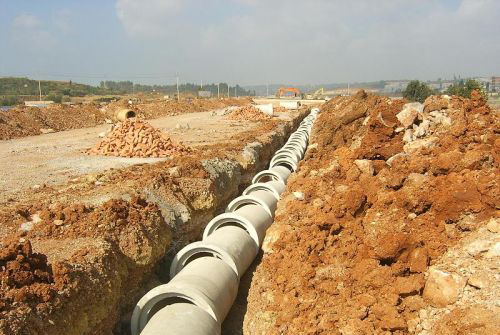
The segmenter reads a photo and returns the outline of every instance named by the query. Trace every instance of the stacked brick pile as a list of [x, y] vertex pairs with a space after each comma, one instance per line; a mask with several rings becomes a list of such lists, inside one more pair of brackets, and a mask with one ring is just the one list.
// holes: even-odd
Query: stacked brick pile
[[228, 114], [226, 118], [230, 120], [241, 120], [260, 121], [269, 120], [270, 116], [267, 115], [262, 112], [257, 108], [253, 106], [244, 106]]
[[93, 148], [90, 149], [86, 152], [91, 155], [120, 156], [118, 157], [168, 157], [173, 155], [191, 152], [191, 149], [173, 141], [172, 139], [147, 123], [137, 120], [128, 120], [123, 122], [116, 127], [101, 141]]

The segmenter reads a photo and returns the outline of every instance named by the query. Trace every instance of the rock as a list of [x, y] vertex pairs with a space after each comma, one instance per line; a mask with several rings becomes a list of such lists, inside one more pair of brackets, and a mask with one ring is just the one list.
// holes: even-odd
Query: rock
[[411, 129], [407, 129], [404, 134], [403, 137], [403, 142], [408, 143], [413, 141], [413, 130]]
[[452, 122], [451, 118], [447, 116], [444, 112], [440, 111], [433, 111], [429, 113], [432, 118], [433, 122], [437, 124], [441, 124], [445, 126], [451, 126]]
[[427, 98], [424, 102], [423, 109], [424, 113], [428, 113], [433, 111], [437, 111], [450, 108], [449, 107], [450, 101], [450, 97], [446, 95], [441, 95], [443, 96], [431, 96]]
[[451, 274], [431, 267], [429, 274], [423, 293], [423, 298], [429, 302], [433, 307], [443, 307], [456, 302], [466, 283], [466, 280], [462, 277], [456, 274]]
[[487, 287], [490, 281], [488, 275], [484, 272], [480, 271], [475, 273], [469, 277], [468, 282], [469, 285], [474, 287], [480, 289]]
[[32, 230], [34, 226], [35, 223], [30, 221], [31, 222], [26, 222], [22, 224], [21, 223], [20, 229], [21, 231], [28, 232]]
[[111, 124], [114, 122], [110, 119], [105, 119], [105, 123], [107, 124]]
[[399, 133], [405, 130], [405, 128], [403, 127], [399, 127], [394, 130], [396, 131], [394, 132]]
[[374, 174], [374, 169], [372, 161], [368, 160], [355, 160], [354, 162], [355, 164], [362, 173], [367, 174], [371, 176]]
[[410, 143], [405, 144], [403, 148], [404, 150], [407, 154], [411, 154], [423, 148], [428, 149], [429, 149], [433, 148], [438, 141], [438, 137], [433, 136], [422, 139], [416, 140]]
[[177, 166], [175, 167], [170, 168], [169, 167], [168, 172], [171, 177], [177, 178], [181, 176], [180, 172], [180, 168]]
[[36, 190], [36, 189], [40, 189], [41, 187], [41, 185], [37, 184], [35, 185], [33, 185], [32, 188]]
[[414, 132], [413, 137], [416, 138], [420, 138], [425, 137], [428, 133], [430, 126], [430, 121], [427, 119], [425, 119], [418, 127], [414, 127]]
[[56, 132], [55, 131], [55, 130], [51, 128], [41, 128], [40, 131], [43, 134], [47, 134]]
[[500, 256], [500, 242], [497, 242], [486, 252], [485, 257], [488, 258], [492, 258]]
[[487, 228], [490, 232], [495, 233], [499, 233], [500, 231], [500, 220], [497, 218], [491, 218], [487, 225]]
[[176, 124], [175, 127], [177, 129], [182, 129], [182, 126], [180, 124]]
[[405, 128], [409, 128], [414, 122], [417, 119], [418, 115], [422, 113], [423, 109], [423, 105], [419, 103], [409, 103], [404, 105], [402, 111], [397, 114], [396, 116], [399, 121]]
[[301, 192], [293, 192], [293, 196], [296, 197], [294, 198], [300, 201], [303, 201], [304, 199], [304, 194]]
[[386, 164], [392, 167], [393, 164], [395, 160], [397, 160], [399, 158], [407, 156], [407, 154], [402, 152], [403, 153], [399, 153], [389, 158], [386, 162]]
[[485, 253], [491, 248], [491, 244], [489, 241], [485, 240], [477, 240], [467, 245], [466, 248], [465, 248], [468, 254], [474, 257], [475, 256], [479, 255], [481, 253]]
[[63, 225], [64, 223], [64, 221], [62, 220], [54, 220], [53, 223], [54, 225], [59, 226]]
[[102, 132], [98, 134], [98, 137], [102, 138], [106, 136], [106, 132]]
[[408, 214], [407, 218], [411, 220], [414, 220], [417, 216], [417, 214], [413, 213], [409, 213], [411, 214]]

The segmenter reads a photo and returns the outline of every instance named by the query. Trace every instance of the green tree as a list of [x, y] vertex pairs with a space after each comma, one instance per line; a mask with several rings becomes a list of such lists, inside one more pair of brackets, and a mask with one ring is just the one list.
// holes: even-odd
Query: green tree
[[455, 84], [451, 86], [449, 86], [446, 92], [447, 94], [465, 97], [470, 99], [472, 91], [477, 90], [486, 101], [487, 99], [487, 94], [484, 88], [478, 80], [468, 79], [466, 82], [462, 80]]
[[417, 80], [412, 80], [414, 81], [411, 81], [403, 92], [403, 97], [411, 101], [417, 101], [423, 103], [427, 97], [433, 94], [434, 92], [429, 86], [424, 83]]

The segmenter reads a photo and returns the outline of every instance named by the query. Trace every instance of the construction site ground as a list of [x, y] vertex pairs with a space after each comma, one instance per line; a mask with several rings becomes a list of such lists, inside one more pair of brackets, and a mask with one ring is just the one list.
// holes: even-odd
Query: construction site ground
[[[279, 112], [276, 117], [260, 121], [244, 120], [230, 120], [226, 111], [188, 113], [152, 120], [151, 124], [192, 149], [189, 153], [180, 154], [163, 160], [90, 156], [82, 152], [100, 141], [98, 135], [111, 125], [66, 131], [0, 142], [2, 150], [2, 178], [10, 186], [2, 189], [2, 203], [0, 207], [0, 277], [2, 284], [0, 292], [0, 334], [128, 334], [130, 312], [140, 297], [151, 288], [168, 280], [168, 263], [175, 253], [188, 243], [199, 239], [204, 227], [211, 218], [224, 211], [228, 203], [248, 185], [255, 174], [266, 167], [273, 153], [280, 147], [306, 114], [306, 108], [298, 111]], [[229, 333], [235, 334], [241, 328], [242, 314]]]
[[[116, 169], [136, 164], [155, 163], [166, 158], [136, 158], [93, 156], [85, 154], [85, 150], [95, 145], [100, 139], [99, 135], [109, 130], [113, 125], [105, 124], [95, 127], [70, 130], [55, 133], [32, 136], [4, 141], [0, 141], [0, 205], [20, 192], [47, 185], [58, 184], [85, 174], [91, 173], [95, 174], [112, 168]], [[244, 131], [252, 129], [255, 123], [229, 120], [216, 111], [192, 113], [164, 117], [148, 121], [151, 125], [188, 146], [194, 147], [219, 143], [227, 141], [230, 137]]]

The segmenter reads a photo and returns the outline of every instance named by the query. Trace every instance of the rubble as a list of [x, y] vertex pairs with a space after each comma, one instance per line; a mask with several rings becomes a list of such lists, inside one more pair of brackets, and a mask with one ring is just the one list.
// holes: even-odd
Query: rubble
[[154, 128], [147, 123], [139, 120], [128, 120], [119, 124], [108, 134], [93, 148], [90, 149], [86, 152], [91, 155], [117, 156], [122, 157], [152, 157], [157, 158], [166, 157], [170, 157], [174, 155], [190, 153], [191, 149], [173, 141], [169, 136]]
[[272, 118], [262, 112], [257, 108], [253, 106], [246, 106], [238, 109], [232, 112], [225, 117], [230, 120], [249, 121], [264, 121], [269, 120]]

